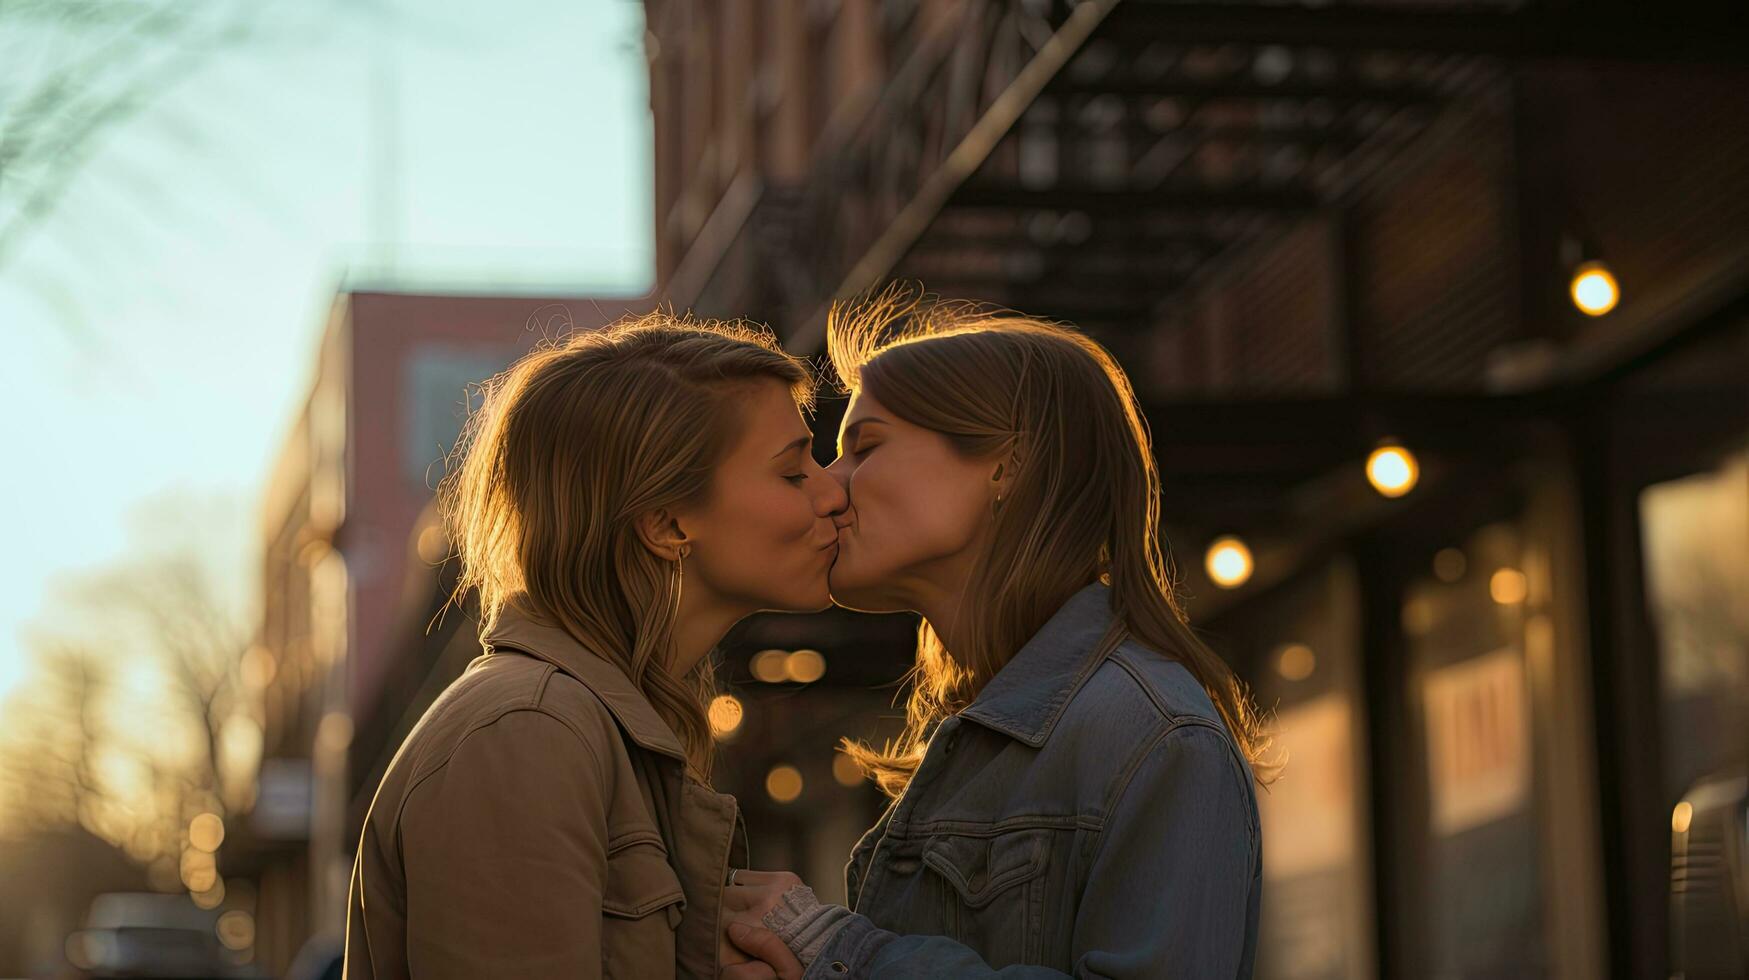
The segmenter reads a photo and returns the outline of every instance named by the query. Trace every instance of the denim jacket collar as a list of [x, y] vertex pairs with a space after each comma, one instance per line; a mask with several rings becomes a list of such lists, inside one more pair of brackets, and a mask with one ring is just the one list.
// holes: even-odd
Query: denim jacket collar
[[1109, 587], [1096, 581], [1075, 592], [994, 677], [959, 716], [1005, 734], [1034, 747], [1042, 746], [1074, 694], [1080, 689], [1110, 651], [1104, 641], [1112, 622]]

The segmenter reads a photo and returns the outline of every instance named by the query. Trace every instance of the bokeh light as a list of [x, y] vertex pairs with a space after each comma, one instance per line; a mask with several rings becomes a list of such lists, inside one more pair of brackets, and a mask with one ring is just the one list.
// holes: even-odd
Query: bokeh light
[[214, 886], [217, 879], [216, 864], [212, 853], [191, 848], [183, 852], [180, 869], [182, 882], [190, 893], [200, 893], [210, 891]]
[[218, 907], [223, 903], [226, 896], [226, 887], [223, 879], [215, 876], [213, 887], [203, 892], [191, 893], [191, 898], [196, 906], [204, 910], [210, 910]]
[[782, 683], [788, 679], [788, 652], [778, 649], [768, 649], [755, 654], [750, 660], [749, 669], [755, 679], [765, 683]]
[[189, 825], [189, 840], [192, 847], [205, 852], [216, 852], [224, 840], [225, 830], [223, 820], [216, 814], [208, 812], [195, 816]]
[[768, 773], [765, 782], [766, 791], [773, 801], [783, 804], [791, 803], [801, 796], [804, 786], [804, 780], [799, 770], [791, 764], [781, 764], [773, 767]]
[[233, 909], [220, 915], [215, 926], [215, 931], [220, 941], [226, 948], [236, 951], [248, 949], [254, 945], [256, 932], [254, 917], [246, 910]]
[[822, 678], [826, 669], [826, 663], [822, 654], [812, 649], [800, 649], [789, 654], [785, 660], [785, 671], [789, 680], [801, 683], [811, 683]]
[[1409, 450], [1397, 444], [1387, 444], [1379, 447], [1370, 454], [1366, 463], [1367, 478], [1376, 491], [1384, 496], [1394, 498], [1403, 496], [1412, 490], [1418, 481], [1419, 469], [1417, 460]]
[[1238, 536], [1226, 536], [1218, 539], [1210, 545], [1206, 555], [1205, 564], [1208, 575], [1215, 584], [1224, 588], [1236, 588], [1248, 581], [1252, 574], [1254, 565], [1252, 555], [1247, 545]]
[[1299, 643], [1286, 644], [1277, 651], [1277, 672], [1285, 679], [1291, 681], [1304, 680], [1314, 672], [1316, 665], [1316, 656], [1309, 646]]
[[1500, 568], [1490, 577], [1490, 595], [1494, 602], [1503, 605], [1515, 605], [1524, 601], [1528, 592], [1528, 585], [1526, 577], [1523, 572], [1512, 568]]
[[713, 735], [719, 738], [726, 738], [734, 734], [742, 725], [744, 718], [744, 706], [738, 698], [729, 694], [721, 694], [711, 700], [707, 713], [708, 719]]
[[1449, 547], [1440, 550], [1434, 557], [1433, 568], [1435, 576], [1441, 581], [1448, 584], [1454, 583], [1462, 578], [1467, 569], [1467, 559], [1461, 548]]
[[1610, 269], [1599, 260], [1582, 264], [1575, 269], [1570, 284], [1570, 295], [1573, 303], [1580, 311], [1592, 316], [1603, 316], [1612, 311], [1619, 302], [1620, 294], [1619, 284]]
[[849, 755], [839, 752], [834, 755], [832, 766], [832, 771], [835, 781], [844, 787], [853, 787], [862, 783], [865, 777], [861, 768]]

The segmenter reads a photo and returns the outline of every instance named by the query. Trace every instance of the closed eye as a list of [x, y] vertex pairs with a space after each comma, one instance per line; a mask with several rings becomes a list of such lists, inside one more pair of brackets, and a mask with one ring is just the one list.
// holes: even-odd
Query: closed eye
[[792, 483], [792, 485], [800, 486], [807, 478], [807, 474], [795, 474], [791, 475], [786, 475], [782, 478]]

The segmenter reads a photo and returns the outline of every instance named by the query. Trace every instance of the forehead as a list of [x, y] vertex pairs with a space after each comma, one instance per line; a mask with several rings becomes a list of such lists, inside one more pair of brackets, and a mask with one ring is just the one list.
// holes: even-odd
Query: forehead
[[840, 426], [841, 431], [869, 417], [887, 418], [884, 406], [871, 394], [864, 389], [858, 389], [851, 397]]
[[762, 458], [769, 457], [796, 439], [811, 434], [788, 386], [778, 379], [760, 379], [734, 399], [738, 407], [741, 436], [737, 444], [737, 452], [760, 453]]

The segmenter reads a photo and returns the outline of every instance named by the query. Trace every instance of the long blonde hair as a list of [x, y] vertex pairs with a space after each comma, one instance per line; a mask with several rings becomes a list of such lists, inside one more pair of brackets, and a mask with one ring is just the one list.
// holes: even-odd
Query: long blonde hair
[[950, 653], [927, 620], [921, 626], [904, 731], [881, 749], [846, 739], [842, 748], [891, 797], [903, 793], [938, 722], [962, 709], [1076, 591], [1097, 580], [1110, 586], [1115, 622], [1104, 642], [1108, 651], [1128, 637], [1183, 664], [1204, 687], [1260, 783], [1272, 780], [1278, 767], [1264, 758], [1269, 742], [1248, 692], [1226, 663], [1194, 634], [1180, 605], [1158, 537], [1161, 486], [1147, 428], [1128, 378], [1107, 351], [1083, 334], [1055, 323], [977, 304], [931, 301], [912, 290], [895, 287], [877, 297], [833, 308], [827, 331], [830, 360], [847, 391], [865, 390], [905, 421], [942, 434], [967, 458], [1007, 459], [1014, 471], [964, 595], [960, 647]]
[[741, 417], [736, 408], [748, 386], [769, 378], [786, 384], [798, 405], [812, 406], [813, 377], [802, 362], [783, 352], [769, 333], [744, 324], [699, 320], [658, 312], [629, 318], [599, 330], [578, 332], [535, 350], [483, 385], [484, 404], [471, 415], [455, 451], [455, 464], [439, 486], [440, 511], [461, 563], [453, 600], [478, 589], [482, 635], [493, 627], [508, 602], [556, 623], [588, 650], [622, 669], [678, 737], [695, 772], [708, 780], [713, 746], [705, 710], [712, 687], [708, 657], [683, 678], [668, 671], [684, 568], [652, 554], [635, 530], [638, 516], [707, 499], [714, 469], [730, 448]]

